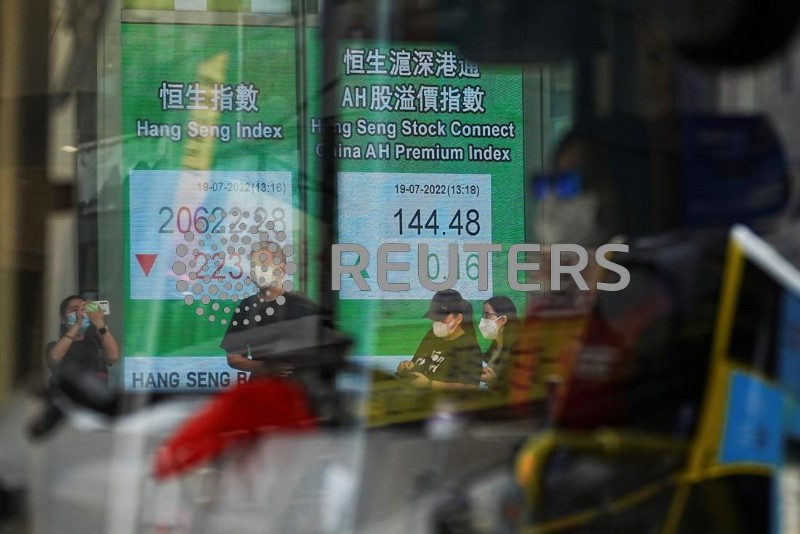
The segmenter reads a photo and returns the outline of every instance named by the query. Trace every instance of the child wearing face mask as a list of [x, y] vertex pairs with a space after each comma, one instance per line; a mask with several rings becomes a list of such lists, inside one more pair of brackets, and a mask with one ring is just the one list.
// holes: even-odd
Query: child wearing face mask
[[475, 389], [479, 387], [482, 366], [481, 359], [482, 355], [478, 345], [472, 319], [472, 307], [456, 290], [444, 290], [436, 293], [432, 299], [429, 309], [424, 317], [432, 321], [431, 329], [423, 339], [415, 353], [413, 359], [401, 362], [397, 369], [398, 376], [410, 378], [411, 385], [418, 387], [427, 387], [437, 389]]
[[495, 296], [484, 302], [482, 316], [478, 327], [483, 337], [492, 341], [490, 346], [484, 356], [485, 365], [480, 380], [493, 388], [499, 388], [512, 359], [513, 352], [519, 335], [519, 324], [516, 308], [512, 300], [504, 296]]
[[46, 362], [55, 377], [64, 372], [91, 373], [103, 380], [107, 380], [108, 372], [107, 367], [116, 363], [120, 354], [119, 347], [114, 337], [106, 325], [103, 310], [87, 311], [87, 301], [77, 295], [67, 296], [61, 303], [60, 310], [61, 323], [59, 339], [48, 344], [46, 350]]

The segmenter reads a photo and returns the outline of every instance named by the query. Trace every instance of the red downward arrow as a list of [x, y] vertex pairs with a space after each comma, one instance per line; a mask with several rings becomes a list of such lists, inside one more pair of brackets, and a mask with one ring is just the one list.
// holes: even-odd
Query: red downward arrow
[[135, 254], [136, 258], [141, 268], [144, 273], [145, 277], [149, 276], [151, 270], [157, 257], [157, 254]]

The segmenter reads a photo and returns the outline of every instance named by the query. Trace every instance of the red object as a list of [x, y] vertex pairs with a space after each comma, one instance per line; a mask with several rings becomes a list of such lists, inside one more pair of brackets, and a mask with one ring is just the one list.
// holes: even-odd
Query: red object
[[574, 353], [565, 356], [569, 358], [567, 376], [556, 402], [555, 421], [561, 428], [596, 428], [602, 426], [616, 426], [624, 423], [629, 416], [629, 407], [625, 389], [631, 373], [631, 351], [620, 335], [616, 332], [599, 316], [592, 316], [580, 345]]
[[180, 427], [157, 451], [154, 468], [156, 478], [162, 479], [183, 473], [204, 462], [216, 458], [231, 448], [252, 440], [262, 435], [282, 429], [309, 429], [315, 427], [315, 421], [305, 390], [297, 384], [280, 378], [265, 378], [251, 381], [220, 393], [209, 404]]
[[150, 273], [152, 268], [157, 257], [157, 254], [135, 254], [136, 258], [146, 278]]

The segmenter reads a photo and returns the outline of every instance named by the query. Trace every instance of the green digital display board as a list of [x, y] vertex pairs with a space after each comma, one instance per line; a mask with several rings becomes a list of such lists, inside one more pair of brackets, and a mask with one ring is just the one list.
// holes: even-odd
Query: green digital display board
[[[450, 243], [459, 246], [457, 280], [454, 286], [478, 311], [483, 300], [497, 294], [509, 295], [522, 308], [525, 296], [510, 291], [507, 279], [506, 252], [509, 245], [524, 242], [522, 75], [520, 69], [481, 68], [459, 55], [453, 47], [396, 43], [348, 43], [340, 47], [337, 59], [338, 69], [336, 143], [329, 150], [338, 163], [338, 242], [362, 245], [370, 255], [370, 264], [361, 272], [370, 290], [361, 290], [352, 276], [343, 276], [339, 293], [339, 324], [357, 339], [356, 354], [388, 360], [412, 354], [431, 324], [421, 318], [434, 292], [421, 286], [417, 268], [419, 244], [428, 245], [425, 261], [432, 281], [442, 282], [448, 275]], [[392, 253], [391, 262], [409, 262], [410, 273], [391, 273], [388, 282], [409, 283], [408, 291], [382, 291], [377, 284], [377, 249], [387, 243], [409, 244], [410, 253]], [[489, 286], [484, 291], [478, 288], [478, 255], [464, 252], [464, 244], [501, 244], [504, 248], [489, 261]], [[310, 122], [312, 159], [322, 157], [320, 118], [312, 112]], [[342, 263], [356, 264], [357, 258], [344, 253]], [[309, 47], [311, 58], [319, 53], [313, 41]]]
[[291, 245], [297, 237], [297, 138], [294, 28], [150, 24], [122, 24], [122, 121], [126, 247], [125, 360], [124, 384], [127, 389], [198, 389], [223, 387], [247, 377], [229, 368], [219, 344], [238, 302], [256, 291], [249, 277], [249, 257], [253, 244], [263, 239]]
[[[472, 64], [451, 47], [426, 45], [349, 43], [338, 50], [337, 141], [329, 150], [338, 163], [339, 199], [320, 198], [321, 140], [321, 70], [319, 32], [309, 27], [305, 53], [306, 87], [298, 88], [296, 29], [284, 27], [127, 23], [121, 25], [123, 166], [125, 230], [125, 286], [124, 386], [131, 390], [215, 389], [246, 380], [246, 374], [230, 368], [219, 343], [239, 302], [257, 291], [249, 276], [249, 257], [255, 243], [269, 240], [295, 249], [300, 241], [308, 244], [309, 265], [300, 265], [299, 254], [287, 259], [295, 265], [290, 276], [305, 268], [310, 281], [332, 267], [315, 264], [318, 242], [316, 219], [321, 202], [338, 202], [338, 242], [362, 244], [373, 257], [363, 273], [372, 290], [360, 292], [353, 279], [341, 279], [337, 325], [355, 338], [355, 355], [391, 360], [411, 354], [430, 325], [422, 316], [433, 293], [419, 284], [416, 269], [404, 274], [411, 287], [404, 293], [383, 292], [377, 285], [375, 250], [383, 243], [408, 243], [412, 252], [391, 258], [416, 265], [418, 245], [427, 244], [426, 260], [432, 279], [441, 282], [449, 272], [448, 245], [457, 244], [459, 257], [455, 287], [478, 308], [491, 295], [506, 294], [522, 305], [524, 296], [510, 292], [506, 278], [508, 245], [524, 242], [522, 79], [519, 69], [492, 69]], [[488, 289], [477, 288], [477, 256], [462, 251], [465, 244], [501, 244], [504, 250], [492, 255]], [[300, 180], [307, 178], [310, 212], [300, 214]], [[299, 152], [301, 127], [307, 140], [305, 153]], [[298, 103], [306, 103], [306, 114], [298, 114]]]

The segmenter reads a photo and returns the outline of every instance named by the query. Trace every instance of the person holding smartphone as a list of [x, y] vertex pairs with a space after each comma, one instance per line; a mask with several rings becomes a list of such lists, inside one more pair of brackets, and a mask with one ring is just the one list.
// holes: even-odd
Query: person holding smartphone
[[61, 302], [59, 310], [61, 321], [59, 339], [48, 344], [46, 348], [46, 362], [54, 377], [65, 372], [91, 373], [105, 381], [108, 376], [108, 366], [112, 366], [119, 360], [120, 354], [118, 343], [105, 323], [105, 315], [95, 302], [87, 301], [77, 295], [70, 295]]
[[431, 328], [422, 340], [414, 355], [413, 359], [401, 362], [397, 368], [397, 376], [409, 378], [411, 386], [438, 389], [478, 389], [482, 371], [482, 354], [477, 341], [472, 316], [472, 308], [459, 292], [451, 289], [437, 292], [433, 297], [428, 310], [423, 317], [432, 321]]

